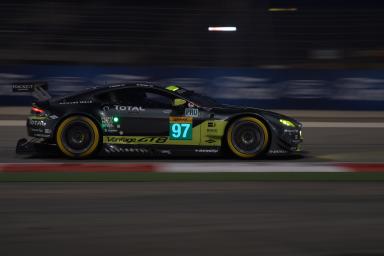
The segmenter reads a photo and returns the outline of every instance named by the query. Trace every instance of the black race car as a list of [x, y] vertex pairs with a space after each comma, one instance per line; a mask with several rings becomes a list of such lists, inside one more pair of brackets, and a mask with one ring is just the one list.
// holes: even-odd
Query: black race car
[[71, 158], [84, 158], [97, 155], [182, 155], [186, 156], [219, 154], [228, 153], [241, 158], [256, 158], [264, 154], [292, 154], [300, 151], [302, 125], [295, 119], [273, 112], [255, 108], [225, 105], [221, 104], [210, 98], [175, 85], [161, 87], [148, 83], [111, 85], [106, 87], [88, 89], [79, 93], [59, 98], [51, 98], [46, 92], [46, 84], [38, 84], [18, 83], [13, 85], [13, 90], [17, 92], [33, 92], [39, 100], [32, 104], [31, 112], [27, 122], [28, 133], [32, 140], [23, 139], [19, 140], [16, 152], [21, 153], [32, 152], [40, 150], [46, 146], [56, 147], [64, 155]]

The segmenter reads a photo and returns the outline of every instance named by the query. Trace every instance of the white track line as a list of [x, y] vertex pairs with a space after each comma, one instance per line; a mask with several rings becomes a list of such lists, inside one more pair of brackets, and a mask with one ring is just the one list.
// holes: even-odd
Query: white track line
[[348, 172], [349, 170], [343, 167], [335, 165], [323, 164], [286, 164], [288, 163], [280, 164], [263, 164], [255, 162], [256, 163], [206, 163], [202, 164], [190, 163], [180, 163], [166, 164], [160, 165], [159, 172], [173, 172], [177, 173], [188, 172], [211, 172], [245, 172], [249, 173], [258, 172]]
[[303, 125], [304, 127], [313, 128], [384, 128], [384, 122], [304, 122]]
[[7, 127], [12, 126], [26, 126], [26, 120], [0, 120], [0, 126], [5, 126]]
[[[334, 172], [350, 172], [351, 170], [345, 167], [335, 164], [311, 163], [273, 163], [253, 162], [243, 163], [239, 162], [233, 163], [226, 162], [218, 163], [207, 163], [151, 163], [154, 169], [154, 172], [171, 173], [233, 173], [253, 173], [258, 172], [262, 173], [283, 172], [287, 173], [289, 172], [293, 173], [304, 172], [319, 172], [323, 173]], [[0, 163], [0, 173], [13, 167], [18, 167], [22, 166], [28, 170], [28, 166], [32, 167], [39, 166], [42, 168], [50, 166], [63, 165], [67, 165], [70, 167], [74, 163]], [[108, 171], [108, 167], [114, 166], [114, 164], [106, 163], [79, 163], [75, 164], [77, 169], [82, 166], [92, 165], [105, 166], [105, 170]], [[147, 164], [140, 163], [136, 164], [132, 163], [128, 165], [138, 166]]]
[[99, 172], [100, 170], [108, 172], [108, 170], [115, 173], [117, 166], [119, 172], [125, 169], [129, 171], [135, 171], [142, 172], [144, 167], [146, 171], [165, 173], [255, 173], [273, 173], [277, 172], [290, 173], [312, 173], [355, 172], [373, 171], [378, 172], [383, 172], [384, 168], [384, 162], [380, 163], [364, 163], [360, 162], [354, 163], [337, 162], [331, 163], [316, 162], [308, 163], [286, 163], [250, 162], [227, 162], [215, 162], [195, 163], [191, 162], [187, 163], [173, 162], [166, 163], [162, 162], [143, 163], [141, 162], [130, 163], [118, 162], [101, 162], [97, 163], [93, 162], [81, 162], [73, 163], [65, 162], [15, 163], [0, 163], [0, 173], [5, 172], [23, 172], [21, 171], [31, 172], [50, 171], [55, 172], [56, 167], [59, 172], [66, 171], [68, 166], [68, 171], [82, 172], [82, 168], [88, 172], [90, 167]]
[[[303, 126], [307, 128], [384, 128], [384, 122], [331, 122], [305, 122], [304, 121]], [[0, 120], [0, 127], [21, 126], [26, 126], [26, 120]]]

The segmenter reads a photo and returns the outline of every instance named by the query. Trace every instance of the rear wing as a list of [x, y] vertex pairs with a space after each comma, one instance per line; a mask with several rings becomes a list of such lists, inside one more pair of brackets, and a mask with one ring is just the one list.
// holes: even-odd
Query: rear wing
[[32, 96], [39, 100], [47, 100], [51, 98], [51, 97], [47, 91], [48, 90], [48, 86], [47, 82], [17, 82], [12, 84], [12, 91], [16, 93], [31, 93]]

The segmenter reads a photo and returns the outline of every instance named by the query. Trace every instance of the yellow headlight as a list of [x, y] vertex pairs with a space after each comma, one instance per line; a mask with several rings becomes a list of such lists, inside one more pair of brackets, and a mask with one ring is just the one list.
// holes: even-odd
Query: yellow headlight
[[290, 121], [282, 119], [280, 119], [280, 123], [281, 123], [286, 126], [291, 127], [295, 127], [295, 125]]

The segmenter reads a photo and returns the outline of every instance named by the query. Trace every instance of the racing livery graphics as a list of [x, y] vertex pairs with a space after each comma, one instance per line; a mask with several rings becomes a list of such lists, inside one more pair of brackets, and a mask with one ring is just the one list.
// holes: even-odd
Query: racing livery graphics
[[39, 151], [45, 146], [56, 147], [65, 157], [76, 158], [83, 158], [100, 155], [177, 155], [191, 156], [196, 155], [216, 155], [225, 154], [247, 159], [252, 158], [257, 158], [263, 155], [288, 154], [300, 152], [301, 134], [302, 125], [295, 119], [273, 112], [261, 109], [246, 107], [223, 105], [208, 97], [183, 88], [176, 85], [161, 87], [148, 83], [138, 84], [121, 84], [89, 89], [79, 93], [59, 98], [51, 98], [46, 91], [46, 84], [28, 84], [18, 83], [13, 86], [14, 92], [27, 92], [38, 93], [38, 101], [34, 102], [27, 123], [27, 131], [32, 140], [22, 139], [18, 141], [17, 148], [17, 153], [27, 153]]

